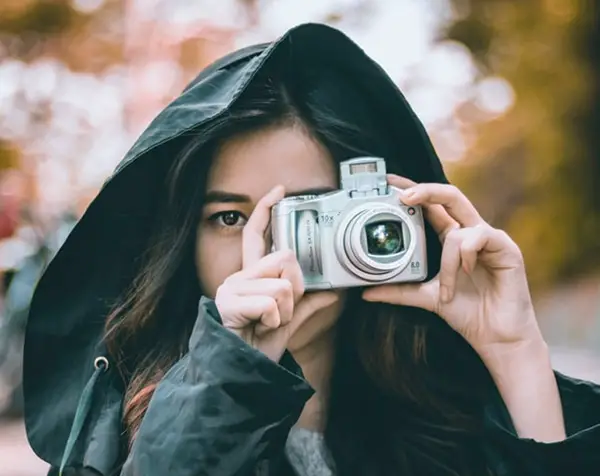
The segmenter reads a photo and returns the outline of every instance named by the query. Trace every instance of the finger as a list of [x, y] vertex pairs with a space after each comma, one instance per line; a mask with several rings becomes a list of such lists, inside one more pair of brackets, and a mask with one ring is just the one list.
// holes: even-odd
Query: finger
[[437, 234], [442, 243], [445, 241], [446, 237], [452, 230], [459, 229], [460, 225], [448, 213], [442, 205], [434, 204], [422, 205], [424, 212], [424, 217]]
[[284, 197], [284, 186], [277, 186], [259, 200], [243, 230], [242, 246], [243, 260], [243, 268], [250, 266], [262, 258], [266, 253], [266, 244], [265, 235], [270, 222], [271, 207]]
[[475, 268], [479, 252], [485, 247], [488, 238], [484, 232], [475, 228], [472, 228], [468, 236], [463, 241], [460, 246], [460, 250], [462, 266], [465, 273], [470, 274]]
[[518, 246], [502, 231], [488, 226], [479, 226], [465, 230], [465, 237], [460, 247], [461, 259], [465, 272], [471, 273], [474, 269], [478, 261], [486, 255], [480, 255], [480, 252], [486, 250], [488, 256], [494, 256], [495, 253], [502, 251], [509, 251], [511, 247], [513, 252], [519, 254]]
[[429, 183], [427, 184], [418, 184], [404, 192], [401, 200], [408, 205], [434, 205], [438, 204], [443, 206], [449, 215], [463, 227], [472, 227], [485, 223], [473, 205], [461, 191], [454, 186], [446, 184]]
[[[425, 218], [443, 242], [448, 232], [459, 227], [458, 223], [451, 217], [442, 205], [436, 204], [422, 204]], [[388, 174], [387, 178], [389, 184], [398, 188], [403, 189], [413, 188], [417, 183], [407, 178], [391, 174]]]
[[288, 324], [292, 319], [294, 308], [294, 296], [292, 283], [286, 279], [264, 278], [260, 279], [241, 281], [236, 287], [235, 291], [238, 296], [252, 296], [257, 295], [268, 296], [272, 298], [276, 301], [282, 326]]
[[274, 329], [265, 325], [260, 322], [257, 322], [254, 326], [253, 330], [255, 335], [258, 337], [262, 337], [269, 333], [273, 331]]
[[253, 299], [260, 298], [265, 300], [264, 309], [260, 317], [260, 323], [272, 329], [276, 329], [281, 326], [281, 321], [277, 304], [275, 300], [271, 298], [260, 296], [253, 296], [246, 299]]
[[461, 265], [461, 247], [466, 231], [471, 229], [454, 230], [448, 234], [443, 244], [439, 276], [439, 297], [441, 302], [445, 303], [451, 301], [454, 295], [456, 285], [457, 275]]
[[280, 321], [279, 312], [276, 300], [268, 296], [257, 295], [251, 296], [244, 296], [230, 295], [227, 312], [233, 315], [241, 316], [239, 327], [245, 327], [248, 321], [260, 323], [271, 329], [277, 329], [280, 325]]
[[396, 187], [400, 189], [406, 189], [417, 185], [417, 183], [410, 179], [405, 177], [393, 174], [387, 174], [386, 178], [389, 185]]
[[278, 278], [287, 280], [291, 283], [294, 297], [294, 303], [298, 301], [304, 293], [304, 282], [301, 268], [293, 251], [287, 250], [281, 250], [270, 254], [261, 259], [251, 266], [231, 276], [228, 280], [236, 283], [240, 281], [252, 280], [260, 278]]
[[306, 294], [298, 303], [295, 309], [293, 318], [290, 324], [290, 336], [306, 321], [320, 311], [335, 304], [340, 298], [340, 294], [332, 291], [322, 291]]
[[436, 312], [437, 306], [439, 282], [437, 278], [435, 278], [429, 282], [416, 284], [392, 284], [376, 286], [368, 289], [364, 291], [362, 296], [364, 300], [372, 302], [382, 302], [397, 305], [401, 305], [421, 308], [432, 312]]

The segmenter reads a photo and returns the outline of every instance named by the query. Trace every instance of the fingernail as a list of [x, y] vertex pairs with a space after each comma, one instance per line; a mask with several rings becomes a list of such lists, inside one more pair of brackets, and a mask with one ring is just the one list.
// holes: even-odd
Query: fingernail
[[362, 299], [366, 301], [372, 301], [371, 293], [365, 292], [362, 295]]

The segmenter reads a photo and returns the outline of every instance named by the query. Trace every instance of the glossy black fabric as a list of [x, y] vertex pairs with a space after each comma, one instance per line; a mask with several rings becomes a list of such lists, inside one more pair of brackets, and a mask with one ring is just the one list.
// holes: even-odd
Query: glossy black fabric
[[[131, 452], [119, 474], [123, 476], [153, 475], [188, 476], [220, 475], [274, 476], [293, 474], [282, 456], [286, 436], [313, 392], [288, 355], [281, 365], [273, 362], [222, 327], [213, 301], [203, 299], [196, 325], [191, 338], [189, 354], [174, 366], [158, 386]], [[487, 438], [482, 443], [489, 456], [489, 464], [497, 476], [529, 475], [534, 476], [563, 475], [579, 476], [596, 474], [600, 465], [600, 455], [597, 450], [600, 439], [600, 388], [590, 383], [572, 379], [557, 373], [569, 437], [561, 443], [545, 444], [517, 438], [501, 399], [490, 402], [486, 416]]]
[[[258, 462], [282, 455], [287, 434], [300, 415], [304, 405], [313, 392], [309, 385], [295, 372], [274, 363], [261, 353], [247, 345], [239, 337], [221, 327], [213, 302], [206, 300], [201, 303], [201, 313], [190, 341], [190, 353], [171, 369], [155, 393], [132, 450], [122, 472], [123, 476], [140, 474], [199, 475], [217, 475], [252, 474]], [[182, 441], [193, 442], [193, 446], [181, 445]], [[177, 428], [177, 431], [163, 431], [166, 427]], [[165, 412], [164, 407], [169, 407], [173, 411]]]
[[[333, 68], [368, 95], [388, 132], [398, 139], [398, 149], [387, 160], [388, 170], [419, 181], [446, 182], [443, 170], [424, 129], [391, 79], [343, 33], [322, 25], [309, 24], [294, 28], [273, 44], [254, 46], [234, 53], [207, 68], [155, 120], [140, 137], [84, 215], [42, 277], [33, 298], [26, 334], [24, 365], [25, 418], [29, 442], [36, 453], [55, 468], [59, 466], [81, 393], [93, 372], [95, 358], [107, 355], [101, 339], [108, 308], [132, 279], [133, 263], [145, 248], [170, 161], [186, 140], [186, 132], [202, 133], [202, 126], [227, 110], [260, 70], [283, 60], [299, 71]], [[212, 301], [202, 302], [187, 355], [170, 370], [157, 389], [127, 462], [123, 454], [121, 417], [124, 388], [112, 365], [97, 380], [89, 413], [68, 464], [73, 475], [84, 475], [78, 468], [86, 468], [87, 473], [105, 476], [122, 472], [123, 476], [280, 475], [287, 472], [283, 449], [286, 434], [312, 393], [289, 354], [280, 365], [272, 362], [221, 327]], [[574, 436], [557, 445], [542, 445], [516, 438], [501, 400], [490, 401], [488, 414], [489, 440], [482, 442], [498, 475], [547, 474], [572, 462], [597, 464], [592, 447], [598, 440], [600, 390], [591, 384], [575, 382], [558, 375], [568, 425]], [[429, 273], [437, 273], [441, 246], [432, 230], [427, 227]]]
[[[156, 391], [131, 453], [120, 476], [169, 474], [174, 476], [235, 475], [254, 475], [262, 469], [269, 475], [279, 475], [290, 470], [281, 458], [287, 434], [301, 413], [304, 404], [313, 393], [292, 359], [285, 359], [286, 364], [278, 365], [222, 327], [214, 302], [206, 299], [201, 302], [199, 316], [190, 343], [190, 354], [173, 367]], [[562, 443], [544, 444], [517, 438], [505, 407], [499, 396], [489, 404], [486, 413], [487, 441], [482, 442], [488, 452], [490, 466], [497, 476], [536, 475], [590, 475], [600, 470], [600, 387], [556, 373], [562, 400], [569, 438]]]

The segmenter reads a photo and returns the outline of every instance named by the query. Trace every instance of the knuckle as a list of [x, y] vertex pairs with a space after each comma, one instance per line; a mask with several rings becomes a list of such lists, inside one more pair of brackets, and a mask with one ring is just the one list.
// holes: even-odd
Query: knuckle
[[463, 232], [463, 239], [461, 245], [468, 246], [472, 243], [479, 240], [489, 234], [487, 230], [477, 227], [471, 228], [465, 228]]
[[508, 233], [502, 230], [501, 230], [504, 240], [506, 240], [507, 246], [510, 251], [516, 256], [517, 256], [521, 259], [523, 259], [523, 254], [521, 249], [516, 242], [512, 239]]
[[449, 241], [455, 241], [458, 239], [459, 235], [459, 229], [455, 227], [451, 228], [446, 235], [446, 239]]
[[227, 294], [227, 286], [225, 282], [220, 286], [218, 287], [216, 292], [215, 295], [215, 301], [216, 303], [225, 302], [226, 300], [225, 298]]
[[453, 230], [457, 229], [457, 227], [453, 225], [449, 225], [451, 226], [447, 226], [441, 231], [440, 236], [440, 238], [443, 244], [445, 244], [448, 236]]
[[296, 258], [295, 254], [292, 250], [284, 249], [285, 250], [280, 250], [276, 252], [277, 256], [277, 261], [279, 262], [283, 265], [289, 265], [293, 264], [296, 260]]
[[505, 230], [499, 229], [493, 229], [494, 232], [497, 233], [500, 238], [508, 243], [511, 243], [516, 245], [510, 236]]
[[227, 322], [231, 313], [230, 305], [230, 299], [228, 299], [224, 292], [219, 288], [216, 293], [215, 298], [215, 304], [223, 322]]
[[235, 287], [236, 283], [240, 280], [239, 276], [235, 273], [227, 277], [219, 287], [217, 291], [217, 294], [225, 292], [234, 287]]
[[471, 242], [465, 241], [460, 244], [460, 249], [461, 253], [472, 253], [476, 251], [475, 243]]
[[487, 231], [491, 234], [495, 234], [499, 240], [506, 243], [508, 246], [518, 248], [518, 246], [512, 238], [505, 230], [489, 226]]
[[268, 313], [274, 313], [278, 312], [278, 307], [277, 302], [274, 298], [270, 297], [266, 300], [265, 305], [265, 312]]
[[488, 235], [497, 232], [501, 232], [501, 230], [493, 228], [493, 227], [483, 220], [482, 222], [473, 227], [474, 232], [479, 233], [477, 234]]
[[446, 187], [448, 194], [452, 196], [453, 197], [457, 197], [463, 194], [462, 193], [461, 191], [456, 185], [452, 184], [447, 184]]
[[448, 231], [445, 237], [445, 242], [446, 242], [452, 245], [456, 245], [461, 241], [462, 237], [461, 229], [457, 228], [458, 227], [454, 227]]
[[501, 229], [495, 228], [488, 226], [488, 233], [496, 235], [499, 242], [504, 243], [505, 249], [512, 255], [516, 257], [523, 262], [524, 258], [521, 248], [519, 246], [506, 231]]
[[295, 254], [292, 250], [286, 249], [287, 250], [282, 250], [282, 259], [287, 262], [292, 262], [296, 260]]

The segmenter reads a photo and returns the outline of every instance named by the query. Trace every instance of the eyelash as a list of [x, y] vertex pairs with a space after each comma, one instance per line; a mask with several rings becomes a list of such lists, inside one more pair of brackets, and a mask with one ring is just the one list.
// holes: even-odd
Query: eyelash
[[[243, 213], [235, 210], [226, 210], [224, 211], [218, 212], [212, 215], [208, 219], [208, 221], [218, 228], [227, 231], [233, 231], [239, 228], [243, 228], [247, 220]], [[224, 217], [229, 214], [233, 215], [239, 220], [243, 220], [244, 222], [241, 226], [237, 223], [234, 225], [228, 225], [223, 222]]]

